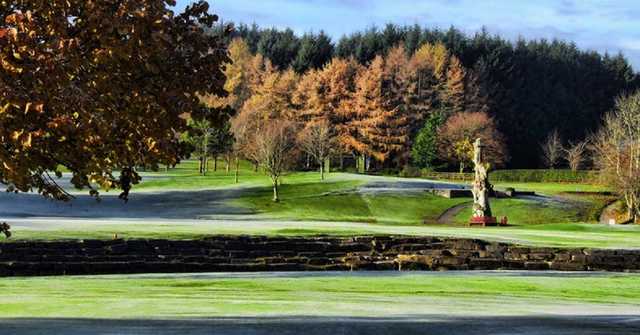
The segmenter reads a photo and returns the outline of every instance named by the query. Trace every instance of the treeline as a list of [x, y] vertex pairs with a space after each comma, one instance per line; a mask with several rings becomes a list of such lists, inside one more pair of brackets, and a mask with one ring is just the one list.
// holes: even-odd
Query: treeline
[[[334, 58], [321, 69], [311, 69], [299, 75], [291, 67], [281, 70], [260, 53], [253, 55], [247, 43], [238, 38], [229, 43], [229, 54], [233, 62], [226, 67], [227, 82], [225, 88], [230, 94], [224, 98], [210, 97], [205, 101], [212, 107], [229, 106], [238, 112], [231, 121], [231, 131], [235, 137], [235, 153], [262, 165], [274, 159], [265, 157], [265, 141], [276, 135], [282, 137], [278, 139], [287, 149], [287, 160], [302, 165], [310, 157], [320, 166], [333, 156], [342, 168], [346, 158], [356, 162], [359, 170], [406, 168], [411, 165], [433, 169], [448, 166], [463, 169], [469, 168], [473, 150], [473, 141], [478, 137], [482, 138], [487, 150], [488, 158], [497, 166], [502, 166], [508, 157], [501, 134], [497, 131], [494, 121], [487, 113], [488, 99], [480, 86], [478, 76], [471, 70], [465, 69], [456, 56], [451, 54], [443, 44], [425, 44], [410, 56], [401, 44], [393, 48], [384, 56], [377, 56], [366, 66], [360, 64], [353, 58]], [[273, 128], [286, 125], [286, 131]]]
[[[402, 46], [406, 57], [411, 57], [424, 45], [443, 45], [448, 52], [455, 57], [465, 71], [474, 75], [477, 88], [486, 99], [486, 111], [503, 135], [511, 156], [507, 163], [507, 167], [541, 167], [540, 141], [556, 128], [568, 141], [580, 141], [590, 132], [595, 131], [605, 112], [613, 107], [615, 97], [625, 92], [635, 90], [639, 85], [638, 77], [626, 59], [621, 55], [602, 55], [596, 52], [580, 50], [572, 43], [560, 41], [534, 40], [527, 41], [523, 39], [512, 42], [484, 31], [468, 36], [453, 28], [446, 30], [431, 29], [414, 26], [402, 27], [390, 24], [381, 29], [372, 28], [345, 36], [335, 44], [323, 33], [296, 36], [292, 30], [262, 29], [257, 26], [239, 25], [230, 38], [242, 37], [252, 55], [259, 54], [269, 61], [274, 68], [284, 71], [290, 68], [299, 75], [308, 71], [321, 69], [335, 58], [352, 59], [360, 66], [369, 66], [377, 56], [385, 56], [397, 46]], [[424, 124], [413, 124], [416, 129]]]

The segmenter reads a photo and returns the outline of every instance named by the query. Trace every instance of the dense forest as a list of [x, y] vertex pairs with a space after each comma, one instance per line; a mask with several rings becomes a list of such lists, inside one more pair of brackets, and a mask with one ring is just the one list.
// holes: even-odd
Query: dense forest
[[[335, 43], [324, 33], [308, 33], [298, 37], [291, 29], [260, 28], [259, 26], [239, 24], [229, 38], [242, 38], [252, 54], [260, 54], [276, 68], [283, 71], [290, 68], [298, 74], [325, 67], [335, 57], [344, 59], [353, 58], [361, 65], [369, 66], [376, 56], [384, 56], [400, 45], [409, 58], [424, 45], [442, 44], [461, 64], [467, 72], [472, 73], [480, 95], [486, 97], [486, 111], [495, 122], [497, 128], [503, 135], [510, 155], [506, 163], [508, 167], [541, 167], [540, 142], [556, 129], [565, 142], [579, 141], [595, 130], [601, 122], [603, 114], [613, 108], [615, 98], [622, 93], [635, 90], [639, 84], [638, 76], [623, 55], [603, 55], [593, 51], [580, 50], [573, 43], [555, 40], [519, 40], [512, 42], [483, 30], [471, 36], [466, 35], [453, 27], [447, 30], [430, 29], [417, 26], [398, 26], [390, 24], [381, 29], [375, 27], [345, 36]], [[413, 127], [421, 128], [422, 124]]]

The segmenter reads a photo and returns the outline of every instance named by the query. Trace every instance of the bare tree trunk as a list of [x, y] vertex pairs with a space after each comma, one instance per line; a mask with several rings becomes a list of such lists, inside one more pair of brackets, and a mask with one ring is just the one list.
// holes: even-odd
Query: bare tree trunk
[[206, 176], [208, 169], [208, 158], [207, 156], [203, 156], [203, 171], [202, 175], [205, 176]]
[[344, 157], [342, 152], [341, 152], [339, 157], [340, 161], [340, 171], [344, 171]]
[[273, 181], [273, 202], [279, 202], [279, 194], [278, 185], [278, 181], [279, 180], [275, 179]]
[[214, 162], [214, 166], [213, 171], [216, 172], [217, 172], [217, 166], [218, 156], [216, 155], [213, 156]]
[[231, 159], [231, 155], [227, 153], [225, 156], [225, 169], [227, 174], [229, 174], [230, 170]]
[[256, 172], [258, 172], [259, 165], [260, 164], [256, 162], [255, 164], [254, 162], [254, 172], [258, 173]]
[[236, 155], [235, 160], [235, 183], [237, 184], [239, 181], [239, 159]]
[[320, 173], [321, 181], [324, 181], [325, 177], [324, 176], [324, 165], [322, 161], [320, 164]]

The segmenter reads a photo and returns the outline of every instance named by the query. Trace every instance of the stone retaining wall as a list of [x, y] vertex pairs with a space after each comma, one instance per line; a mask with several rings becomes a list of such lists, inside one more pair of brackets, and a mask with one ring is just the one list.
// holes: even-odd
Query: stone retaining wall
[[0, 243], [0, 276], [153, 273], [254, 271], [399, 270], [495, 270], [500, 269], [519, 270], [610, 271], [640, 271], [640, 251], [542, 248], [526, 247], [475, 240], [420, 237], [360, 237], [344, 238], [324, 237], [302, 238], [220, 236], [199, 240], [176, 241], [162, 240], [122, 240], [102, 241], [94, 240], [59, 242], [20, 242]]

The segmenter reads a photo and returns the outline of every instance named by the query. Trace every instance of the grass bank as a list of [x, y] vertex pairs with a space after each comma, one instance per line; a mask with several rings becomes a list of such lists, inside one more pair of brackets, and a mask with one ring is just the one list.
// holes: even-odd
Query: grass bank
[[572, 313], [600, 309], [600, 313], [637, 309], [640, 298], [640, 277], [636, 275], [623, 275], [607, 274], [593, 276], [579, 275], [517, 275], [501, 273], [463, 275], [457, 274], [392, 274], [372, 276], [364, 274], [346, 275], [333, 274], [305, 277], [284, 274], [271, 276], [251, 275], [233, 277], [188, 275], [175, 278], [160, 276], [111, 276], [20, 278], [0, 279], [0, 318], [31, 317], [70, 318], [183, 318], [229, 316], [262, 316], [285, 315], [321, 316], [381, 316], [438, 314], [461, 315], [517, 315], [557, 311], [573, 307]]
[[200, 221], [196, 222], [154, 221], [124, 222], [97, 222], [77, 224], [72, 222], [58, 223], [53, 222], [44, 229], [15, 229], [15, 237], [9, 241], [40, 240], [88, 239], [112, 239], [115, 233], [120, 238], [144, 238], [195, 239], [217, 234], [240, 235], [294, 236], [332, 235], [341, 236], [366, 235], [393, 235], [432, 236], [462, 238], [472, 238], [534, 246], [625, 249], [640, 249], [640, 226], [614, 226], [574, 223], [545, 224], [510, 227], [493, 227], [489, 228], [469, 227], [454, 227], [443, 225], [427, 225], [415, 226], [374, 224], [346, 222], [265, 220], [263, 221]]

